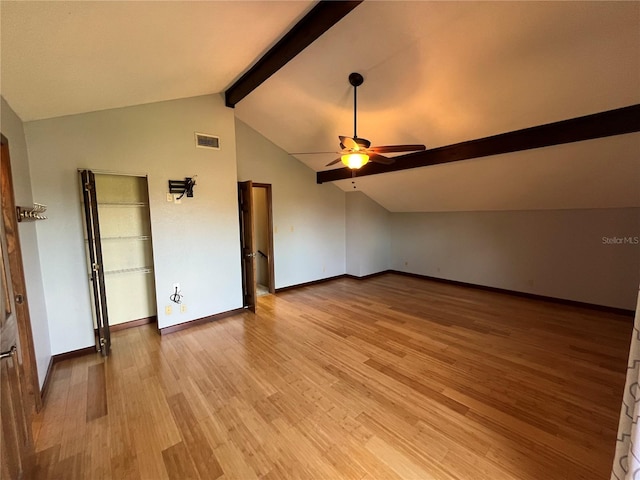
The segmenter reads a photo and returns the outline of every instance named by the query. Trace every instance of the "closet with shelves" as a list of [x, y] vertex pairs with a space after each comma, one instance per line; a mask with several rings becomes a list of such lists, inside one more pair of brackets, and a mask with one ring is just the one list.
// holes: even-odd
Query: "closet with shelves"
[[[95, 173], [82, 181], [91, 184], [88, 188], [83, 184], [85, 197], [84, 202], [85, 206], [93, 204], [93, 212], [89, 215], [85, 215], [86, 221], [93, 226], [93, 231], [85, 235], [90, 278], [97, 281], [97, 285], [92, 285], [94, 296], [94, 312], [101, 310], [94, 320], [94, 327], [99, 330], [100, 317], [106, 314], [107, 318], [102, 320], [103, 328], [124, 328], [129, 325], [138, 325], [147, 321], [155, 321], [157, 313], [156, 308], [151, 229], [147, 181], [146, 177]], [[104, 283], [104, 299], [94, 294], [101, 291], [100, 280]], [[97, 260], [101, 256], [102, 262]]]

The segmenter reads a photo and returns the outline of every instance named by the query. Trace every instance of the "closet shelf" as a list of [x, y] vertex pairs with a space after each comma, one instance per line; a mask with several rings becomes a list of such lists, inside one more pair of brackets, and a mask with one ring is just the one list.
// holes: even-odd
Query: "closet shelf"
[[135, 235], [133, 236], [113, 236], [101, 237], [101, 240], [139, 240], [143, 241], [150, 240], [151, 237], [147, 235]]
[[[148, 235], [136, 235], [132, 236], [105, 236], [107, 237], [102, 236], [101, 239], [102, 241], [109, 240], [134, 240], [147, 241], [151, 239], [152, 238]], [[84, 242], [88, 242], [88, 238], [84, 238]]]
[[98, 202], [97, 204], [99, 208], [100, 207], [104, 206], [105, 207], [147, 207], [149, 203], [141, 202]]
[[153, 267], [147, 266], [144, 267], [141, 267], [125, 269], [111, 270], [105, 270], [104, 273], [106, 275], [111, 275], [129, 273], [151, 273]]

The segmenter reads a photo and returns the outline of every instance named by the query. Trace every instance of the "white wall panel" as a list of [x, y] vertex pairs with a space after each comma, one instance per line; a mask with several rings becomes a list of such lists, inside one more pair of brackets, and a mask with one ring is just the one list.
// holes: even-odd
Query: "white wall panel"
[[[114, 172], [133, 175], [146, 173], [148, 180], [158, 318], [160, 328], [238, 308], [242, 305], [237, 211], [234, 113], [224, 106], [221, 96], [210, 95], [25, 123], [25, 130], [29, 147], [34, 194], [49, 206], [49, 218], [39, 232], [39, 248], [42, 255], [42, 272], [54, 354], [93, 345], [89, 288], [86, 277], [80, 197], [78, 191], [78, 168], [88, 168], [101, 172]], [[167, 203], [168, 179], [180, 180], [197, 175], [194, 198], [183, 198], [181, 204]], [[174, 282], [180, 282], [188, 309], [184, 314], [174, 307], [172, 315], [165, 314]], [[195, 131], [218, 135], [221, 141], [221, 150], [194, 148]]]
[[[637, 286], [640, 282], [640, 208], [622, 209], [566, 210], [480, 212], [397, 213], [391, 216], [392, 234], [392, 268], [396, 270], [475, 284], [632, 310], [635, 306]], [[622, 239], [620, 243], [606, 243], [608, 238]]]

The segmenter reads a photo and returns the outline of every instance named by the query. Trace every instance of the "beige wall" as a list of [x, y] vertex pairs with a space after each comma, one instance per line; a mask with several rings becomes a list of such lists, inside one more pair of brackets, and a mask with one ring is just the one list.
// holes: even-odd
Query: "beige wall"
[[[640, 245], [633, 240], [640, 238], [640, 208], [613, 209], [419, 213], [394, 213], [391, 217], [391, 266], [396, 270], [470, 283], [619, 308], [634, 309], [640, 278]], [[630, 243], [608, 244], [603, 238], [631, 238]]]
[[[39, 381], [42, 387], [51, 357], [51, 350], [48, 320], [41, 274], [41, 261], [40, 256], [46, 253], [39, 251], [38, 242], [38, 222], [22, 222], [18, 227], [23, 257], [23, 263], [33, 335]], [[30, 206], [34, 201], [47, 204], [46, 198], [33, 197], [31, 183], [29, 162], [23, 126], [22, 122], [4, 99], [0, 97], [0, 110], [1, 114], [0, 129], [9, 142], [14, 192], [16, 205]]]
[[237, 156], [238, 162], [238, 181], [248, 180], [272, 185], [274, 245], [275, 289], [344, 274], [345, 270], [345, 197], [343, 192], [331, 184], [317, 185], [315, 179], [315, 172], [291, 156], [241, 121], [236, 119]]
[[388, 270], [390, 266], [391, 235], [390, 224], [391, 215], [388, 211], [361, 192], [355, 191], [346, 194], [346, 247], [347, 257], [346, 261], [348, 274], [360, 277]]
[[[158, 324], [161, 328], [242, 307], [242, 300], [237, 193], [236, 145], [233, 111], [225, 106], [221, 95], [202, 96], [25, 123], [34, 196], [49, 205], [49, 220], [38, 226], [38, 238], [42, 264], [42, 275], [50, 326], [52, 350], [54, 354], [86, 347], [94, 343], [86, 262], [84, 252], [78, 168], [88, 168], [98, 171], [147, 176], [148, 180]], [[179, 180], [197, 175], [193, 198], [183, 198], [181, 204], [167, 202], [168, 180]], [[194, 131], [220, 136], [221, 150], [195, 148]], [[169, 301], [173, 283], [180, 283], [187, 311], [183, 312]], [[164, 313], [167, 304], [174, 307], [171, 316]]]

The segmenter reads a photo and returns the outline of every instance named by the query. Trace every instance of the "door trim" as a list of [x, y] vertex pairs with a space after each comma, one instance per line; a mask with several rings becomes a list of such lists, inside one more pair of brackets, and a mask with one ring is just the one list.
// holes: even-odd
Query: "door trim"
[[97, 169], [87, 168], [79, 168], [76, 170], [80, 173], [85, 170], [89, 170], [96, 174], [101, 175], [124, 176], [136, 177], [143, 178], [148, 178], [148, 174], [144, 173], [127, 173], [120, 171], [114, 171]]

